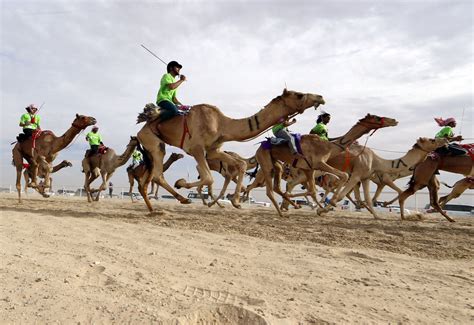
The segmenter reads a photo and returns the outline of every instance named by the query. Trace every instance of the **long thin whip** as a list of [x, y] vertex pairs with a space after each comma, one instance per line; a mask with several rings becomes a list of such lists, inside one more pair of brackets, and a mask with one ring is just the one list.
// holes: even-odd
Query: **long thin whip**
[[159, 57], [149, 49], [142, 44], [141, 45], [142, 49], [143, 48], [156, 58], [162, 62], [163, 64], [167, 65], [167, 63]]

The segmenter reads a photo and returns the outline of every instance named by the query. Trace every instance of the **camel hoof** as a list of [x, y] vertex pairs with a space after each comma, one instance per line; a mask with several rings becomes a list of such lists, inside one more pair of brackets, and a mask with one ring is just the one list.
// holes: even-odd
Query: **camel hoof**
[[28, 184], [27, 187], [36, 188], [38, 188], [38, 185], [36, 183], [32, 182]]
[[300, 209], [303, 207], [301, 205], [297, 204], [296, 203], [295, 209]]
[[183, 185], [187, 183], [186, 182], [185, 179], [180, 179], [176, 181], [174, 185], [175, 188], [180, 189], [180, 188], [185, 186]]
[[192, 200], [188, 198], [184, 198], [186, 199], [180, 201], [181, 204], [191, 204], [192, 202]]
[[49, 194], [45, 194], [45, 193], [41, 195], [45, 198], [49, 198], [51, 196]]
[[231, 201], [233, 206], [238, 209], [241, 209], [241, 205], [232, 201]]

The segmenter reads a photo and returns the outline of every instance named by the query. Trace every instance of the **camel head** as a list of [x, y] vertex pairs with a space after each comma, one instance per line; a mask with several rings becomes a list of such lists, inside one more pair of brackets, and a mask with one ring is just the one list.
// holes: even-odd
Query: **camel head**
[[82, 130], [91, 125], [93, 125], [97, 122], [95, 118], [93, 117], [82, 115], [76, 114], [76, 117], [71, 125]]
[[311, 107], [315, 107], [315, 110], [319, 105], [323, 105], [326, 103], [321, 95], [308, 93], [304, 93], [288, 90], [285, 88], [281, 96], [280, 96], [284, 103], [290, 110], [290, 114], [295, 113], [303, 113], [306, 109]]
[[130, 136], [130, 140], [128, 145], [126, 146], [134, 146], [136, 147], [139, 143], [138, 138], [135, 136]]
[[398, 125], [398, 121], [392, 118], [386, 117], [382, 117], [375, 115], [367, 114], [366, 116], [358, 121], [358, 124], [360, 124], [369, 129], [376, 129]]
[[418, 138], [416, 143], [414, 146], [415, 148], [415, 146], [419, 148], [424, 151], [429, 152], [433, 151], [440, 147], [442, 147], [448, 145], [449, 141], [445, 138], [437, 138], [433, 139], [424, 137], [419, 137], [421, 138]]

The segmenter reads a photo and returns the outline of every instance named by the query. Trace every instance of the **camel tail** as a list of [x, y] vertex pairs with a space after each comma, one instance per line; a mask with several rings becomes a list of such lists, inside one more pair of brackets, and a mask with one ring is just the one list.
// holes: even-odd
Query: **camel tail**
[[246, 172], [246, 175], [249, 176], [250, 180], [251, 179], [255, 178], [258, 171], [259, 165], [257, 162], [255, 169], [253, 170], [255, 171], [250, 172]]
[[455, 186], [451, 186], [444, 182], [440, 182], [440, 183], [449, 188], [453, 188]]

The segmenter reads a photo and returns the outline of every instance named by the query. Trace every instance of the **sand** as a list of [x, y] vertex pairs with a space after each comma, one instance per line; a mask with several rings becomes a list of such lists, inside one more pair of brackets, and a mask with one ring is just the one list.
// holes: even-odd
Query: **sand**
[[142, 201], [134, 204], [126, 200], [110, 199], [90, 204], [83, 198], [42, 198], [32, 195], [19, 205], [14, 194], [0, 194], [0, 323], [131, 324], [282, 324], [379, 323], [465, 324], [474, 322], [474, 218], [455, 217], [458, 222], [451, 224], [439, 215], [431, 215], [419, 220], [401, 222], [396, 214], [384, 214], [379, 222], [366, 214], [336, 211], [319, 218], [311, 209], [291, 210], [287, 218], [278, 218], [273, 208], [246, 207], [238, 211], [230, 206], [207, 208], [200, 204], [180, 205], [170, 201], [153, 202], [160, 212], [149, 216]]

